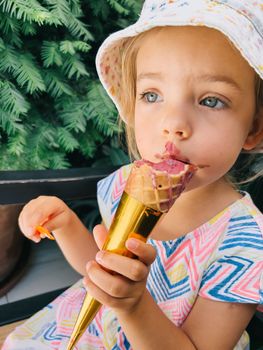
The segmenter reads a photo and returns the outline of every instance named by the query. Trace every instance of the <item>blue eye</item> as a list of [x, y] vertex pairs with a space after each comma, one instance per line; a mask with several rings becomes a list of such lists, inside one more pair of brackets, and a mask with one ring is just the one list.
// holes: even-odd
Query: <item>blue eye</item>
[[226, 106], [224, 102], [223, 102], [219, 99], [215, 97], [208, 97], [204, 99], [199, 103], [202, 105], [210, 108], [217, 109], [221, 109], [225, 107]]
[[158, 94], [154, 92], [146, 92], [141, 94], [141, 99], [145, 100], [146, 102], [151, 103], [159, 102], [160, 98]]

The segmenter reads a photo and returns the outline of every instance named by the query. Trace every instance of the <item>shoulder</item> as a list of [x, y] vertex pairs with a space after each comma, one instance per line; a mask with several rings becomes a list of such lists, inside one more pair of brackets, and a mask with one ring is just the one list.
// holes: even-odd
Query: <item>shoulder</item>
[[246, 252], [249, 254], [254, 250], [256, 251], [263, 250], [263, 215], [259, 210], [254, 204], [249, 194], [244, 192], [244, 197], [238, 201], [232, 206], [229, 207], [229, 221], [227, 229], [225, 232], [222, 243], [219, 247], [219, 251], [229, 250], [233, 250], [237, 253], [238, 252], [245, 254]]
[[112, 218], [116, 210], [121, 196], [124, 190], [129, 174], [131, 170], [131, 164], [123, 166], [105, 178], [99, 181], [97, 185], [97, 197], [99, 208], [101, 215], [106, 227], [109, 227]]
[[206, 270], [204, 272], [200, 288], [199, 295], [210, 299], [229, 302], [236, 302], [261, 304], [262, 302], [263, 262], [262, 254], [263, 248], [263, 229], [262, 214], [253, 203], [249, 195], [245, 194], [243, 198], [235, 203], [227, 209], [229, 218], [224, 231], [220, 236], [217, 244], [217, 248], [209, 259]]
[[235, 217], [240, 216], [244, 218], [245, 219], [249, 219], [249, 220], [253, 219], [261, 230], [263, 229], [263, 215], [259, 209], [257, 208], [248, 192], [242, 192], [244, 196], [243, 197], [243, 198], [238, 201], [237, 202], [235, 206], [233, 206], [232, 215]]

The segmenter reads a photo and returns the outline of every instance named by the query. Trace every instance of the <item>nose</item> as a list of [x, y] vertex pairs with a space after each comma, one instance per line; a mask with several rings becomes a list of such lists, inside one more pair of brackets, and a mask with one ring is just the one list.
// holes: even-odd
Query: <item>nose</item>
[[182, 116], [183, 117], [176, 115], [178, 116], [171, 116], [164, 118], [162, 128], [163, 135], [171, 139], [175, 138], [179, 140], [185, 140], [189, 138], [192, 134], [192, 127], [190, 122], [191, 121], [186, 118], [188, 117]]

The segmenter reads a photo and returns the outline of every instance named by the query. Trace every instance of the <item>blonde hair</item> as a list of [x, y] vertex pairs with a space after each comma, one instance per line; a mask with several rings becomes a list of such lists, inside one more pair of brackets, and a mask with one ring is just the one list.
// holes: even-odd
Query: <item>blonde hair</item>
[[[137, 74], [136, 69], [136, 59], [140, 45], [143, 39], [150, 31], [146, 31], [134, 37], [132, 37], [126, 40], [122, 53], [122, 73], [121, 90], [125, 92], [120, 97], [121, 114], [125, 121], [124, 127], [129, 155], [132, 160], [140, 158], [139, 152], [137, 148], [134, 129], [134, 117], [136, 93], [136, 78]], [[227, 176], [231, 182], [244, 183], [251, 181], [263, 175], [263, 166], [259, 163], [262, 163], [262, 152], [256, 153], [252, 151], [250, 152], [241, 152], [241, 157], [246, 159], [240, 163], [239, 158]], [[258, 74], [255, 74], [255, 87], [256, 107], [255, 116], [263, 106], [263, 81]], [[163, 27], [157, 27], [150, 30], [151, 31], [160, 31]], [[254, 174], [244, 174], [248, 169], [254, 171]], [[123, 121], [121, 117], [119, 120], [120, 125], [123, 125]], [[263, 142], [258, 146], [263, 148]], [[238, 178], [238, 182], [233, 180]], [[258, 166], [262, 169], [257, 169]]]
[[[121, 113], [125, 120], [125, 124], [124, 126], [129, 155], [132, 160], [140, 158], [139, 152], [137, 148], [135, 137], [134, 126], [134, 114], [135, 110], [136, 88], [136, 78], [137, 74], [136, 67], [136, 60], [138, 51], [140, 47], [140, 43], [145, 36], [147, 32], [145, 32], [135, 37], [133, 37], [127, 40], [123, 50], [122, 57], [122, 69], [121, 90], [126, 92], [121, 95], [120, 99]], [[120, 117], [120, 122], [122, 125], [123, 121]]]

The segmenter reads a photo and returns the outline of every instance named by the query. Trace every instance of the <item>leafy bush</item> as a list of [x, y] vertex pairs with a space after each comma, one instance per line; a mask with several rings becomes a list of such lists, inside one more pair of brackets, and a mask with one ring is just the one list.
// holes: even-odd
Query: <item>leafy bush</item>
[[120, 29], [136, 19], [140, 11], [141, 1], [136, 0], [0, 0], [0, 170], [33, 169], [61, 169], [73, 166], [91, 165], [95, 159], [103, 160], [103, 164], [108, 163], [119, 164], [127, 161], [126, 154], [119, 149], [116, 142], [118, 131], [116, 110], [97, 79], [94, 62], [97, 49], [104, 38], [111, 32]]

